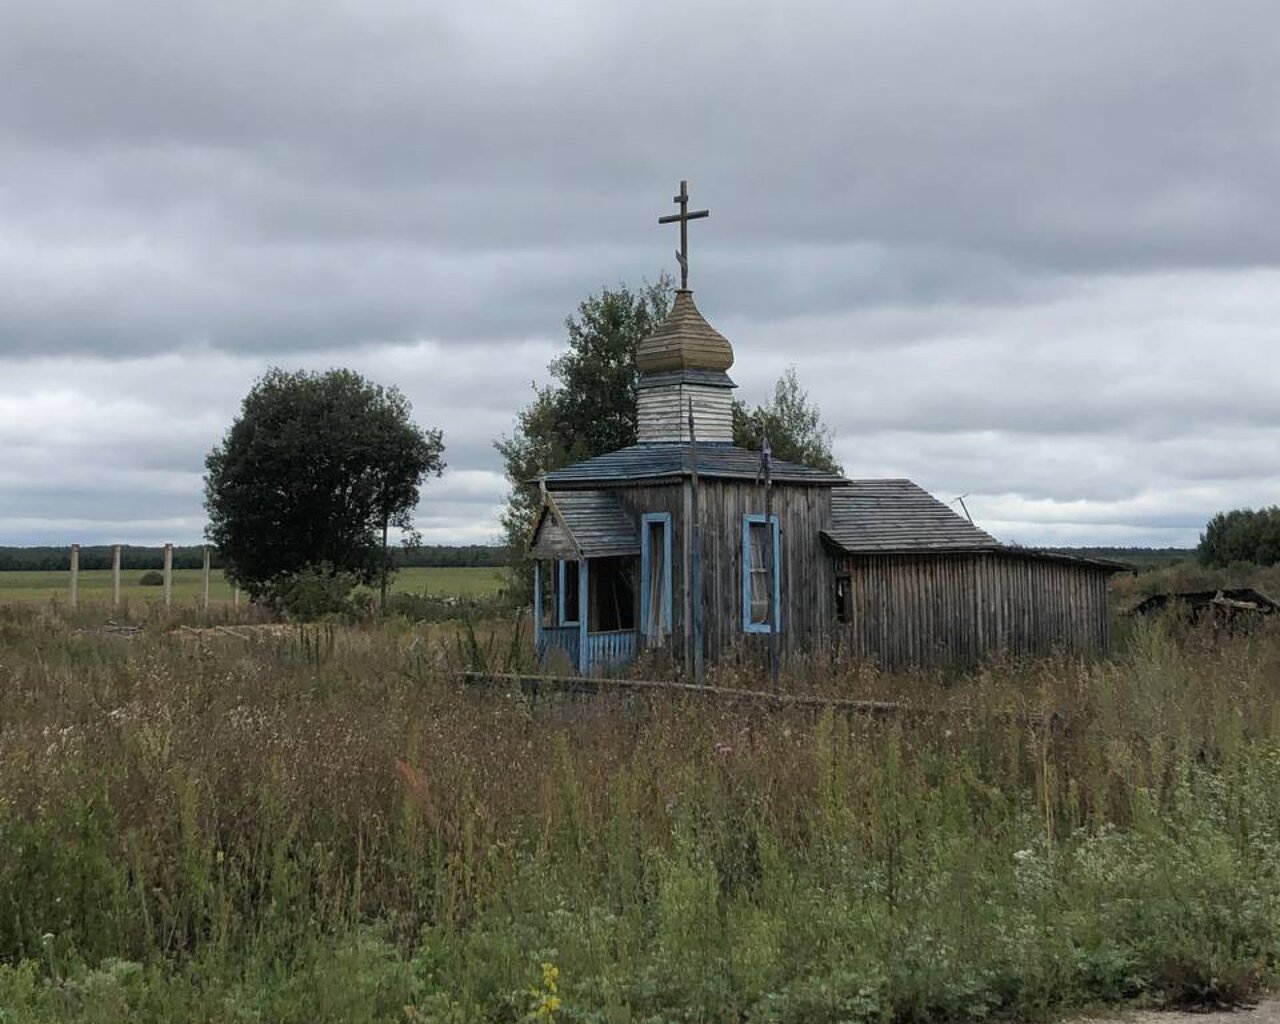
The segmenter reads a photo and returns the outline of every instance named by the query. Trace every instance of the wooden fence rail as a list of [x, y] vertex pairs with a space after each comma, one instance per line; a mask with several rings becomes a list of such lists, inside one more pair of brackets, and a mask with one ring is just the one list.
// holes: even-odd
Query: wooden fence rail
[[863, 715], [880, 719], [954, 717], [970, 714], [982, 715], [1031, 727], [1062, 731], [1066, 729], [1066, 719], [1058, 712], [1041, 713], [987, 708], [966, 704], [943, 707], [925, 707], [894, 702], [779, 693], [670, 681], [537, 675], [465, 671], [459, 674], [465, 685], [516, 689], [532, 699], [557, 694], [592, 696], [605, 695], [646, 694], [709, 699], [726, 704], [750, 704], [778, 710], [789, 709], [821, 711], [828, 709], [845, 715]]

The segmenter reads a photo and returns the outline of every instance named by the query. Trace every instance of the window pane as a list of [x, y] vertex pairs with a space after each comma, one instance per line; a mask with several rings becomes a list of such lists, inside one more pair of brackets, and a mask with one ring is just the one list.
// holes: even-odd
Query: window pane
[[665, 524], [658, 522], [648, 523], [648, 548], [649, 566], [648, 570], [649, 590], [647, 597], [646, 622], [646, 635], [652, 641], [661, 642], [665, 637], [666, 628], [665, 617], [665, 597], [668, 585], [666, 577], [665, 552]]
[[762, 523], [751, 523], [750, 528], [750, 608], [751, 625], [767, 625], [769, 621], [769, 597], [768, 593], [769, 575], [767, 566], [768, 544], [767, 526]]

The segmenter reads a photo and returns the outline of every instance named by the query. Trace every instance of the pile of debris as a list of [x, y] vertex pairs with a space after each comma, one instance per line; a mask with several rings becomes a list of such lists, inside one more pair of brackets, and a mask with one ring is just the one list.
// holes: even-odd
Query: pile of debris
[[1194, 623], [1211, 616], [1214, 621], [1230, 623], [1242, 617], [1268, 616], [1280, 612], [1280, 604], [1253, 588], [1241, 587], [1203, 591], [1157, 594], [1147, 598], [1130, 610], [1129, 615], [1148, 616], [1162, 613], [1172, 609], [1184, 610]]

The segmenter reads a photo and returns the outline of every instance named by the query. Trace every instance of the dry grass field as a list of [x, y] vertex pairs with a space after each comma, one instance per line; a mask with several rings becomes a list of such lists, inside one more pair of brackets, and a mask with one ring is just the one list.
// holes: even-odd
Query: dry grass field
[[[512, 623], [488, 623], [473, 637], [459, 624], [278, 627], [247, 639], [211, 630], [193, 633], [156, 619], [126, 638], [37, 602], [0, 609], [0, 1019], [6, 1021], [429, 1022], [891, 1022], [1030, 1019], [1117, 1002], [1227, 1004], [1275, 981], [1280, 961], [1280, 632], [1270, 627], [1231, 637], [1178, 628], [1133, 626], [1109, 661], [994, 662], [964, 676], [884, 675], [863, 664], [797, 663], [783, 679], [787, 688], [852, 697], [891, 697], [929, 713], [881, 720], [637, 696], [539, 699], [458, 685], [456, 669], [479, 661], [506, 668], [522, 645]], [[1064, 726], [1046, 731], [1000, 711], [1057, 711]], [[712, 682], [767, 686], [755, 668], [723, 667]]]

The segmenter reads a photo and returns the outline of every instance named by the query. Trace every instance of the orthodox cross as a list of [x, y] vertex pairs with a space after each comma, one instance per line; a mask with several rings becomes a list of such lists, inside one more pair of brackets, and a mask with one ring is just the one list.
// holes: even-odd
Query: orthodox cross
[[658, 224], [680, 223], [680, 249], [675, 253], [681, 269], [681, 290], [688, 290], [688, 221], [708, 217], [710, 210], [688, 211], [689, 196], [687, 180], [681, 180], [680, 191], [672, 200], [680, 207], [680, 213], [659, 217]]

